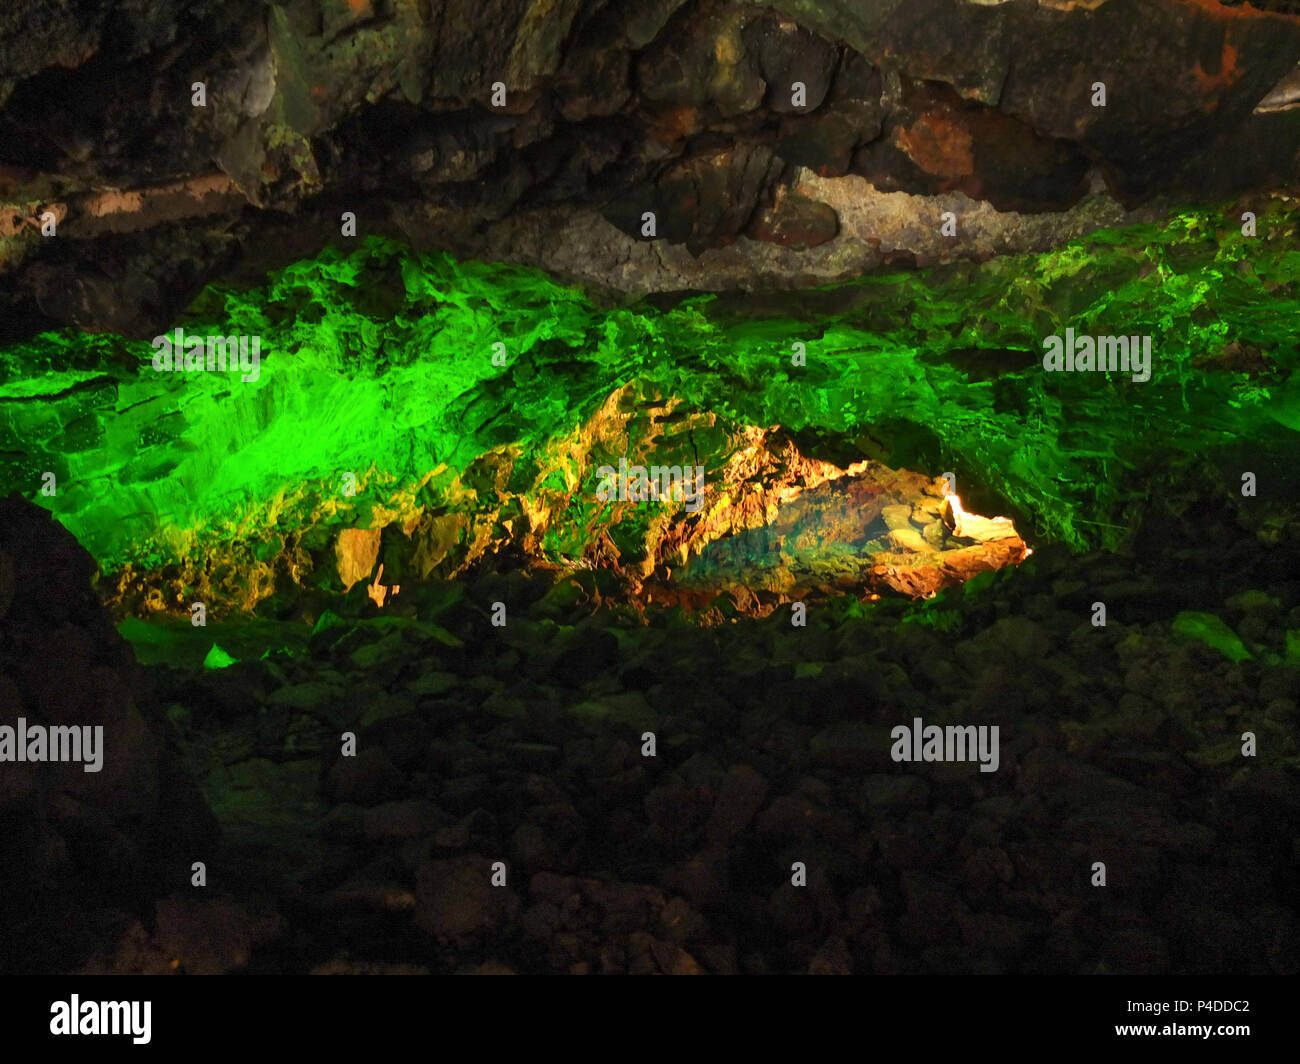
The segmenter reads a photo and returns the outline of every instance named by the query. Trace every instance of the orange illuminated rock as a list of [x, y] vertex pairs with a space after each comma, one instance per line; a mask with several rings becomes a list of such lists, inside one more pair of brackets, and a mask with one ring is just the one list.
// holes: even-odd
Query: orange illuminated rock
[[345, 529], [340, 532], [336, 545], [338, 572], [345, 590], [369, 576], [377, 561], [382, 530]]

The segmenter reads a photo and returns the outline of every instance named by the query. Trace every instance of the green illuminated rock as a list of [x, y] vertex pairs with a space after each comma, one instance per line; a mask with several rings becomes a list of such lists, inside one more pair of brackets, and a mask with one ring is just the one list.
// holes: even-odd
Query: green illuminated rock
[[1229, 626], [1214, 614], [1198, 611], [1184, 611], [1177, 615], [1173, 623], [1173, 630], [1176, 634], [1197, 640], [1213, 648], [1234, 662], [1251, 660], [1253, 656], [1241, 640]]
[[[647, 306], [607, 309], [536, 271], [418, 254], [379, 239], [296, 264], [251, 291], [208, 288], [178, 324], [189, 335], [259, 336], [262, 363], [255, 381], [228, 372], [156, 373], [151, 345], [107, 335], [47, 334], [0, 352], [0, 490], [20, 492], [50, 509], [124, 586], [138, 589], [134, 611], [180, 610], [194, 593], [211, 592], [218, 605], [253, 605], [295, 582], [336, 586], [336, 544], [343, 529], [419, 528], [418, 576], [529, 541], [538, 556], [576, 560], [606, 534], [626, 561], [646, 552], [657, 533], [650, 509], [629, 511], [610, 524], [593, 498], [596, 465], [622, 457], [701, 462], [713, 476], [747, 431], [772, 424], [846, 458], [868, 455], [933, 476], [947, 468], [1033, 519], [1024, 534], [1079, 546], [1116, 545], [1174, 468], [1235, 442], [1290, 438], [1297, 356], [1289, 339], [1300, 305], [1294, 217], [1277, 203], [1260, 216], [1258, 239], [1243, 239], [1234, 223], [1211, 211], [1186, 211], [1167, 225], [1097, 233], [1052, 252], [869, 279], [837, 289], [753, 298], [701, 296], [665, 310]], [[1070, 328], [1080, 335], [1151, 335], [1154, 352], [1151, 381], [1137, 384], [1123, 374], [1042, 372], [1042, 338]], [[410, 578], [383, 540], [384, 586]], [[625, 429], [610, 429], [619, 395], [630, 395]], [[38, 494], [46, 471], [57, 477], [57, 495]], [[805, 344], [806, 366], [791, 363], [795, 343]], [[170, 584], [150, 575], [179, 565]]]
[[213, 644], [203, 662], [203, 667], [209, 669], [219, 669], [228, 667], [237, 663], [237, 659], [233, 657], [216, 644]]

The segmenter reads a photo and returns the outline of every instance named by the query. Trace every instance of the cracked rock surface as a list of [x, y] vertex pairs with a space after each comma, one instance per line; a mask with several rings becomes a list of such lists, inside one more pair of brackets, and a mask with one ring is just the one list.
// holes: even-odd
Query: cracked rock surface
[[[1300, 117], [1288, 88], [1300, 56], [1300, 18], [1284, 3], [1237, 7], [1208, 0], [1112, 0], [1066, 3], [917, 0], [850, 5], [823, 0], [639, 0], [635, 3], [520, 0], [291, 0], [285, 3], [62, 3], [34, 0], [0, 16], [0, 258], [9, 338], [61, 323], [151, 337], [208, 281], [256, 273], [318, 251], [353, 213], [361, 233], [401, 236], [424, 248], [547, 267], [559, 277], [617, 293], [809, 285], [848, 278], [888, 265], [1032, 250], [1102, 226], [1160, 216], [1170, 198], [1219, 199], [1294, 181]], [[954, 234], [941, 232], [944, 211], [961, 219]], [[57, 220], [56, 238], [41, 237], [46, 214]]]

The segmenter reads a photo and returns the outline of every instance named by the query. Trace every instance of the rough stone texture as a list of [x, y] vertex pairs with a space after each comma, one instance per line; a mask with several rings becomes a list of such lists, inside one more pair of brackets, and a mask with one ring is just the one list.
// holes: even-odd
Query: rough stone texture
[[[108, 599], [118, 607], [147, 617], [196, 594], [220, 615], [241, 608], [295, 614], [326, 589], [348, 595], [347, 614], [368, 609], [369, 577], [381, 553], [389, 582], [413, 581], [454, 576], [477, 569], [568, 568], [570, 594], [626, 597], [642, 603], [709, 611], [719, 596], [743, 613], [762, 617], [783, 603], [845, 591], [928, 595], [985, 571], [1020, 562], [1027, 548], [1010, 520], [968, 516], [963, 526], [941, 520], [946, 482], [867, 459], [843, 465], [805, 455], [787, 433], [684, 408], [637, 382], [618, 389], [540, 465], [507, 451], [493, 450], [446, 486], [445, 498], [457, 500], [458, 512], [395, 500], [375, 514], [375, 529], [312, 530], [313, 539], [331, 536], [334, 545], [315, 559], [299, 550], [295, 577], [271, 580], [264, 563], [256, 580], [238, 566], [223, 566], [217, 582], [205, 557], [160, 571], [156, 568], [124, 566]], [[282, 688], [272, 699], [277, 706], [314, 709], [326, 718], [339, 701], [338, 689], [316, 681]], [[400, 637], [390, 644], [358, 651], [357, 665], [378, 670], [400, 654]], [[638, 490], [637, 467], [678, 469], [666, 493], [659, 479]], [[615, 478], [596, 475], [635, 455], [624, 496]], [[703, 474], [693, 502], [680, 470], [694, 477], [697, 461]], [[584, 473], [560, 479], [555, 470], [580, 457]], [[322, 522], [335, 512], [329, 500], [322, 502]], [[404, 610], [400, 593], [386, 609]]]
[[[1067, 211], [1032, 214], [1000, 212], [987, 202], [972, 199], [961, 190], [925, 195], [902, 191], [884, 192], [857, 174], [828, 179], [800, 167], [785, 200], [796, 197], [809, 206], [811, 233], [786, 239], [764, 206], [755, 216], [749, 232], [738, 235], [729, 245], [692, 255], [685, 245], [644, 241], [620, 231], [594, 210], [558, 208], [519, 211], [490, 226], [484, 233], [465, 231], [464, 220], [441, 207], [422, 204], [398, 206], [394, 213], [395, 233], [418, 247], [448, 247], [459, 253], [541, 266], [557, 276], [625, 295], [692, 290], [769, 290], [842, 282], [887, 266], [926, 265], [967, 257], [984, 259], [997, 254], [1045, 250], [1099, 228], [1129, 225], [1156, 218], [1161, 211], [1155, 205], [1127, 210], [1102, 193], [1089, 195]], [[943, 234], [943, 213], [952, 212], [958, 220], [957, 238]], [[829, 222], [827, 208], [836, 216], [835, 232], [828, 240]], [[774, 239], [755, 239], [761, 231]]]
[[[799, 285], [856, 275], [890, 261], [887, 238], [853, 225], [801, 175], [865, 177], [878, 190], [922, 197], [911, 209], [917, 224], [897, 248], [905, 258], [985, 257], [991, 250], [977, 227], [940, 239], [936, 220], [958, 193], [1003, 211], [1047, 212], [1049, 229], [1084, 231], [1117, 206], [1077, 207], [1099, 182], [1131, 209], [1164, 194], [1221, 196], [1295, 180], [1300, 115], [1283, 84], [1300, 57], [1300, 17], [1198, 0], [1109, 0], [1102, 4], [972, 3], [967, 0], [911, 0], [854, 6], [819, 0], [768, 0], [766, 7], [706, 0], [613, 6], [590, 0], [397, 3], [380, 19], [367, 4], [304, 0], [283, 4], [61, 4], [38, 0], [0, 20], [0, 268], [10, 275], [6, 336], [66, 322], [149, 337], [165, 328], [205, 281], [261, 271], [317, 250], [338, 233], [343, 211], [356, 213], [359, 233], [405, 232], [461, 254], [544, 265], [566, 277], [625, 292], [728, 287], [738, 282]], [[1013, 214], [993, 222], [995, 243], [1018, 249], [1041, 247], [1042, 229]], [[59, 239], [39, 235], [44, 210], [59, 217]], [[1091, 105], [1092, 84], [1106, 83], [1107, 107]], [[207, 106], [192, 106], [191, 85], [204, 82]], [[644, 213], [656, 213], [656, 238], [643, 238]]]
[[14, 729], [20, 716], [30, 725], [103, 727], [102, 770], [87, 773], [81, 763], [0, 762], [0, 821], [5, 842], [2, 969], [47, 971], [76, 964], [105, 928], [107, 910], [148, 907], [153, 894], [188, 881], [191, 861], [206, 859], [216, 824], [177, 756], [173, 734], [136, 672], [130, 649], [113, 628], [91, 585], [94, 564], [86, 552], [42, 510], [15, 496], [0, 503], [0, 601], [0, 724]]

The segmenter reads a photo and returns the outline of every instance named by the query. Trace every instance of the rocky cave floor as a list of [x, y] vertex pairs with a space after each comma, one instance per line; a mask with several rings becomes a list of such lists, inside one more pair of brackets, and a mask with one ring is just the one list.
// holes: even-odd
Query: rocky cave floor
[[[1300, 966], [1297, 667], [1285, 664], [1285, 629], [1300, 627], [1300, 573], [1293, 554], [1247, 541], [1232, 549], [1205, 545], [1142, 558], [1042, 548], [1021, 566], [939, 599], [920, 613], [901, 600], [863, 609], [846, 600], [812, 606], [805, 629], [790, 626], [788, 610], [703, 628], [673, 610], [638, 621], [625, 608], [590, 611], [576, 582], [513, 574], [412, 590], [403, 619], [350, 601], [318, 627], [268, 621], [152, 629], [134, 643], [223, 832], [222, 847], [206, 855], [208, 890], [179, 889], [149, 912], [99, 914], [97, 950], [83, 970], [125, 972], [1295, 973]], [[893, 764], [889, 730], [918, 716], [928, 723], [999, 724], [1001, 768], [985, 775], [976, 764]], [[1171, 629], [1181, 609], [1213, 610], [1262, 653], [1240, 663]], [[213, 641], [242, 661], [216, 670], [199, 663]], [[359, 736], [357, 757], [338, 757], [342, 732]], [[506, 627], [490, 626], [491, 602], [510, 604]], [[1259, 756], [1242, 758], [1242, 732], [1258, 735]], [[1108, 604], [1105, 628], [1089, 623], [1094, 599]], [[807, 865], [807, 887], [791, 886], [793, 862]], [[507, 885], [490, 885], [494, 861], [506, 863]], [[1107, 885], [1090, 885], [1095, 861], [1106, 863]], [[656, 734], [657, 756], [642, 756], [643, 732]]]

